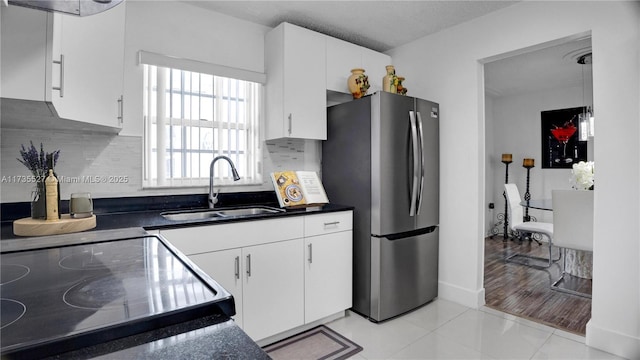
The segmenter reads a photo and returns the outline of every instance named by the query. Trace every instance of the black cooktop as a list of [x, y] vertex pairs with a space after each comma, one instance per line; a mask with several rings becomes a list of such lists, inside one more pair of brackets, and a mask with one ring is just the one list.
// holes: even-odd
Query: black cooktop
[[204, 281], [201, 274], [190, 268], [156, 236], [147, 236], [137, 238], [60, 247], [1, 253], [0, 306], [1, 353], [3, 358], [40, 358], [95, 344], [220, 312], [233, 312], [233, 300], [223, 288], [214, 288], [216, 282]]

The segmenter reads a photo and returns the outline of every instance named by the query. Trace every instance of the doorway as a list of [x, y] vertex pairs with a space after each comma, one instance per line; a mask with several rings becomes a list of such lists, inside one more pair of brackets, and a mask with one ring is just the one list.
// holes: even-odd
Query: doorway
[[[484, 63], [485, 103], [485, 170], [486, 182], [485, 195], [488, 207], [485, 217], [485, 229], [484, 284], [486, 305], [495, 309], [575, 333], [584, 335], [586, 323], [590, 317], [591, 300], [553, 291], [548, 286], [559, 274], [561, 263], [556, 263], [549, 269], [542, 270], [512, 263], [505, 263], [503, 258], [513, 253], [544, 253], [546, 245], [539, 245], [534, 241], [503, 240], [504, 226], [505, 202], [502, 194], [505, 181], [516, 184], [522, 195], [527, 189], [532, 199], [551, 198], [551, 189], [570, 189], [571, 168], [543, 168], [542, 136], [546, 136], [541, 127], [541, 112], [545, 111], [587, 106], [593, 104], [591, 65], [578, 64], [578, 57], [591, 52], [591, 38], [589, 33], [522, 51], [515, 55], [507, 55]], [[535, 221], [553, 222], [552, 212], [532, 209], [529, 214]], [[587, 159], [592, 161], [594, 142], [591, 138], [587, 143]], [[522, 163], [525, 158], [534, 160], [534, 167], [527, 172]], [[502, 154], [511, 154], [513, 161], [508, 167], [502, 161]]]

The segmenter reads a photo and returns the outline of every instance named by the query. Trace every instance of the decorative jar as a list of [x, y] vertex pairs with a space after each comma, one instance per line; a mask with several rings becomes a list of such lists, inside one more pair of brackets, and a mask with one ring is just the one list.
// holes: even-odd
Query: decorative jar
[[349, 77], [347, 82], [349, 90], [353, 96], [354, 99], [358, 99], [366, 95], [367, 91], [369, 87], [368, 76], [364, 74], [365, 70], [361, 68], [356, 68], [351, 70], [351, 74]]
[[386, 68], [387, 73], [386, 74], [383, 78], [383, 91], [387, 92], [396, 93], [396, 89], [395, 82], [396, 80], [395, 69], [393, 65], [387, 65]]

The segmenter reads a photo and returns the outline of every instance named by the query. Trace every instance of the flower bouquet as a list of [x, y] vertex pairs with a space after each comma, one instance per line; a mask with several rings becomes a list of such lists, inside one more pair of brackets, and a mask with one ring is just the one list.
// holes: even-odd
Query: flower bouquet
[[582, 190], [594, 190], [594, 161], [587, 162], [581, 161], [578, 163], [573, 165], [572, 170], [572, 177], [571, 181], [573, 189]]

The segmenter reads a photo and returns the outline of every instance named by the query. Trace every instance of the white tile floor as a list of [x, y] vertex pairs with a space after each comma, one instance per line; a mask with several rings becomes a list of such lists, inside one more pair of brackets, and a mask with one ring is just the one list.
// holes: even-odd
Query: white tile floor
[[358, 314], [349, 312], [348, 316], [331, 322], [326, 325], [363, 347], [363, 351], [355, 355], [352, 359], [495, 359], [567, 360], [590, 359], [604, 360], [621, 358], [586, 346], [582, 337], [484, 307], [477, 311], [449, 301], [437, 299], [431, 303], [401, 317], [378, 324], [373, 323]]

